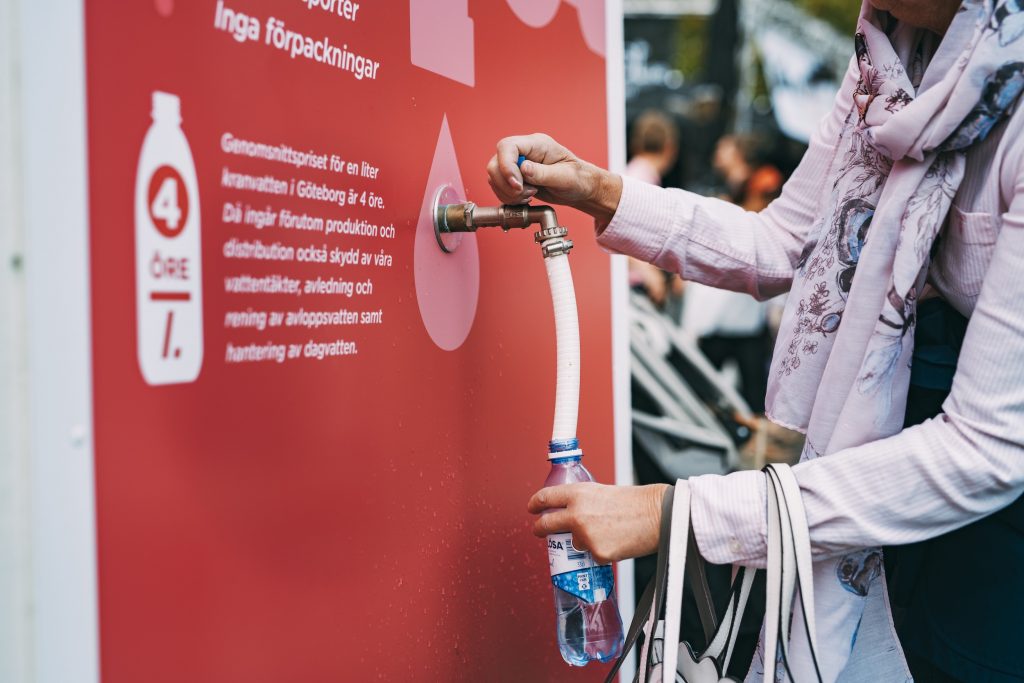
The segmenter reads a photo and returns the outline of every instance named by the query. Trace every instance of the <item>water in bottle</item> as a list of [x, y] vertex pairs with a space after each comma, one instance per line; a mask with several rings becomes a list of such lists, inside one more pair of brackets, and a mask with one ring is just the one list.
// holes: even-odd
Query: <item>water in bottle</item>
[[[573, 547], [571, 532], [547, 536], [549, 561], [554, 593], [559, 647], [564, 660], [572, 666], [583, 666], [592, 661], [609, 662], [620, 654], [623, 643], [623, 629], [614, 594], [614, 577], [611, 565], [597, 566], [589, 552]], [[551, 470], [545, 482], [544, 487], [594, 480], [582, 463], [583, 456], [576, 439], [550, 443]]]

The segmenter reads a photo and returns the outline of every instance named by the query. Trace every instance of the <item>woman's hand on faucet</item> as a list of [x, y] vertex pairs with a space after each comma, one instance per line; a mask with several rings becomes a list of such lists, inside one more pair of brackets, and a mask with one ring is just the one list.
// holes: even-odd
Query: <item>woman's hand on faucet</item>
[[[621, 195], [622, 183], [620, 177], [581, 159], [546, 134], [506, 137], [497, 144], [497, 152], [487, 165], [489, 183], [499, 200], [507, 204], [523, 203], [535, 196], [543, 202], [570, 206], [589, 214], [602, 223], [608, 223], [614, 214]], [[526, 157], [520, 167], [517, 163], [520, 156]]]
[[603, 564], [628, 558], [644, 556], [656, 552], [658, 547], [662, 501], [668, 486], [664, 484], [641, 486], [612, 486], [593, 483], [577, 483], [543, 488], [530, 499], [528, 506], [529, 512], [540, 515], [534, 524], [533, 533], [541, 538], [556, 533], [569, 532], [573, 533], [573, 545], [582, 550], [589, 550], [598, 563]]

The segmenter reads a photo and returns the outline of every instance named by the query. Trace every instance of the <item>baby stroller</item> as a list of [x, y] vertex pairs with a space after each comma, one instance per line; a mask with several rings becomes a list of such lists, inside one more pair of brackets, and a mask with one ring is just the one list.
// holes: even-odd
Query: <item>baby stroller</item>
[[631, 292], [631, 318], [630, 322], [633, 437], [634, 461], [637, 471], [638, 483], [673, 482], [677, 479], [703, 474], [724, 474], [739, 468], [739, 449], [754, 433], [757, 427], [757, 419], [734, 387], [707, 359], [698, 347], [695, 339], [662, 313], [643, 294]]

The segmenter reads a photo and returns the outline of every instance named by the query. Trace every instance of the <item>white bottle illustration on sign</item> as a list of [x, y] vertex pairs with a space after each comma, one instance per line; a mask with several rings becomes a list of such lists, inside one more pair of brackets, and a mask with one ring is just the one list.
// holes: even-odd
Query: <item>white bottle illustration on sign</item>
[[142, 375], [149, 385], [160, 385], [192, 382], [199, 376], [203, 357], [203, 337], [200, 212], [195, 166], [188, 142], [181, 128], [180, 100], [176, 95], [155, 91], [152, 96], [152, 123], [145, 137], [138, 164], [135, 197], [136, 290], [137, 304], [137, 356]]

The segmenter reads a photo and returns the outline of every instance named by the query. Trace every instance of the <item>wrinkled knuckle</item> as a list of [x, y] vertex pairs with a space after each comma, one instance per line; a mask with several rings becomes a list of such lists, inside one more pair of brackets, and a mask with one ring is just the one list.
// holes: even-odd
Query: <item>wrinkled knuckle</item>
[[584, 531], [577, 528], [572, 532], [572, 546], [578, 550], [585, 551], [591, 551], [591, 543], [588, 534]]

